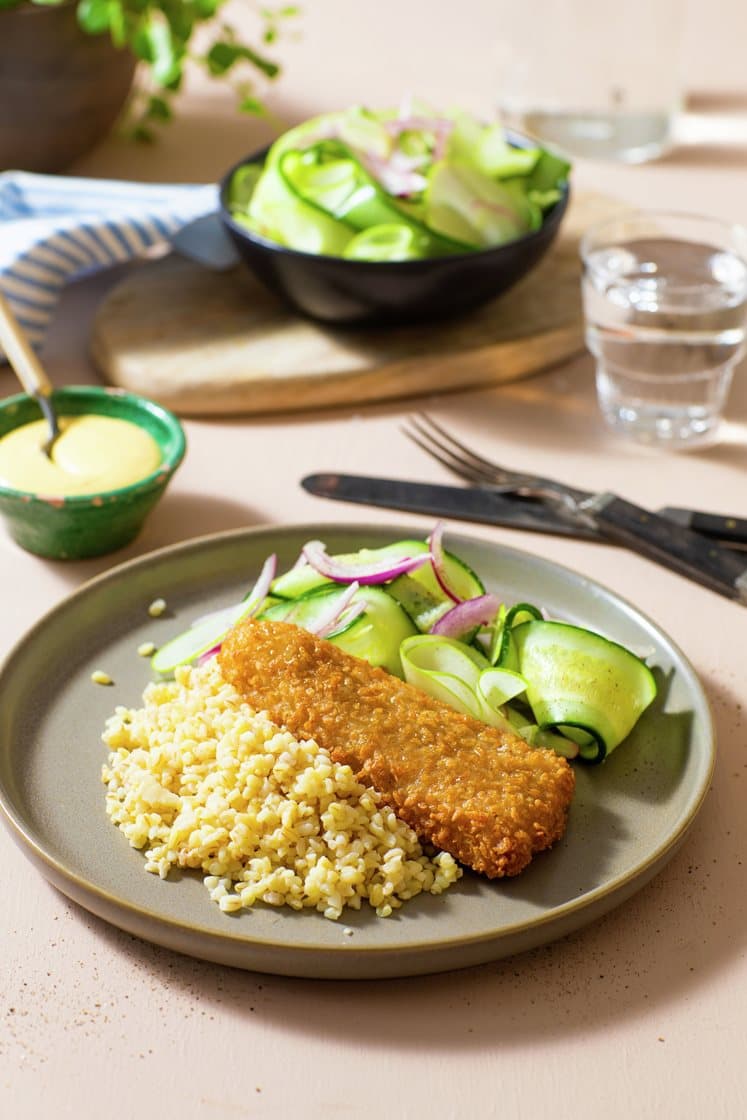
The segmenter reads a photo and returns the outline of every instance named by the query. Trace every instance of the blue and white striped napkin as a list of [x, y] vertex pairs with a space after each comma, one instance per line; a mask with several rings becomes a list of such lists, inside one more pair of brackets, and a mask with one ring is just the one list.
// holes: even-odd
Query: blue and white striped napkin
[[218, 195], [217, 185], [152, 184], [66, 177], [9, 171], [0, 174], [0, 287], [34, 347], [40, 347], [65, 282], [85, 274], [144, 254], [150, 247], [168, 240], [187, 222], [217, 209]]

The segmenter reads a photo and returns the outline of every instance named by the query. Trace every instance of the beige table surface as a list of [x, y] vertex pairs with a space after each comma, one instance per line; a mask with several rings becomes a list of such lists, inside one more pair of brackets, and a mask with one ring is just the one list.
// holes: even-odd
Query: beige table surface
[[[686, 844], [657, 878], [624, 906], [575, 936], [508, 961], [439, 976], [377, 983], [313, 982], [238, 972], [172, 954], [108, 927], [49, 887], [0, 829], [0, 1114], [10, 1120], [47, 1117], [330, 1117], [442, 1118], [743, 1117], [747, 1109], [747, 962], [745, 681], [747, 618], [745, 610], [621, 550], [485, 528], [458, 526], [481, 537], [548, 555], [608, 585], [656, 620], [691, 658], [711, 699], [721, 747], [713, 786]], [[3, 648], [78, 584], [116, 562], [200, 533], [236, 527], [320, 520], [367, 521], [367, 510], [322, 502], [303, 493], [297, 481], [307, 471], [329, 468], [430, 479], [446, 477], [398, 433], [408, 403], [258, 420], [187, 423], [189, 454], [169, 493], [138, 542], [118, 556], [64, 566], [22, 554], [0, 531], [0, 610]], [[585, 358], [500, 390], [430, 397], [419, 403], [490, 455], [577, 483], [613, 489], [650, 506], [687, 503], [746, 516], [747, 377], [741, 369], [729, 405], [724, 441], [712, 450], [686, 456], [649, 452], [616, 442], [601, 427], [594, 407], [591, 360]], [[392, 100], [409, 85], [432, 97], [489, 109], [495, 6], [470, 0], [435, 27], [434, 5], [327, 1], [306, 14], [303, 38], [282, 48], [289, 70], [270, 102], [288, 120], [359, 97]], [[745, 120], [737, 115], [704, 130], [704, 117], [686, 119], [693, 140], [657, 164], [635, 169], [585, 163], [576, 168], [577, 186], [615, 193], [632, 203], [705, 211], [732, 219], [747, 219]], [[85, 174], [206, 181], [268, 134], [263, 127], [233, 118], [228, 97], [195, 85], [180, 118], [160, 144], [144, 152], [112, 139], [75, 169]], [[100, 277], [72, 287], [65, 295], [46, 347], [50, 371], [57, 384], [96, 380], [86, 358], [87, 332], [96, 303], [113, 279]], [[740, 28], [727, 22], [720, 29], [723, 65], [705, 64], [701, 38], [710, 32], [704, 4], [693, 35], [691, 78], [715, 101], [741, 78]], [[1, 371], [0, 394], [15, 391], [10, 373]], [[392, 48], [386, 64], [374, 61], [385, 44]], [[394, 524], [413, 519], [392, 514], [380, 517]], [[427, 51], [404, 48], [408, 36]]]

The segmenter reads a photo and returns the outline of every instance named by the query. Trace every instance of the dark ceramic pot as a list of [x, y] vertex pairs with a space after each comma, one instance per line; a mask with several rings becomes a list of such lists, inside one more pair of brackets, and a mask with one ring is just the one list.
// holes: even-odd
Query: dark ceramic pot
[[59, 172], [95, 146], [109, 131], [123, 108], [132, 84], [136, 62], [129, 52], [114, 48], [107, 34], [91, 36], [78, 29], [75, 2], [56, 7], [30, 5], [0, 11], [0, 170], [19, 169], [41, 172]]

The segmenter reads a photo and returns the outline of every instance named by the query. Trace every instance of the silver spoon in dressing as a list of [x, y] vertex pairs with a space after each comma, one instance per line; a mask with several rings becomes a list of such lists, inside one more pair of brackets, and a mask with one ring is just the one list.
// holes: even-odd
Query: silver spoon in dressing
[[49, 426], [49, 436], [42, 446], [44, 452], [50, 459], [53, 445], [60, 434], [59, 423], [51, 402], [52, 384], [2, 292], [0, 292], [0, 343], [8, 361], [13, 368], [26, 393], [36, 400]]

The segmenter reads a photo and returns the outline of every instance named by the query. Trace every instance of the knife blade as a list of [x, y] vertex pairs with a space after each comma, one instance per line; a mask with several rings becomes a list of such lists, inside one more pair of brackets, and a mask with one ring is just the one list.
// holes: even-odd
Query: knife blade
[[300, 483], [308, 493], [334, 500], [482, 523], [591, 540], [601, 540], [601, 534], [592, 527], [583, 526], [562, 517], [556, 508], [545, 503], [508, 497], [480, 487], [465, 487], [335, 473], [318, 473], [304, 477]]
[[[500, 494], [483, 487], [467, 487], [328, 472], [312, 474], [302, 479], [301, 484], [309, 493], [329, 499], [454, 519], [490, 524], [503, 527], [597, 541], [604, 539], [598, 529], [590, 526], [582, 526], [564, 517], [556, 507], [545, 502]], [[747, 547], [747, 520], [675, 507], [665, 507], [657, 512], [674, 523], [695, 530], [704, 536], [735, 548]]]

